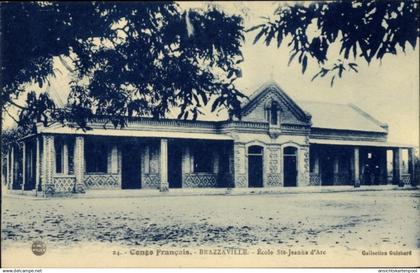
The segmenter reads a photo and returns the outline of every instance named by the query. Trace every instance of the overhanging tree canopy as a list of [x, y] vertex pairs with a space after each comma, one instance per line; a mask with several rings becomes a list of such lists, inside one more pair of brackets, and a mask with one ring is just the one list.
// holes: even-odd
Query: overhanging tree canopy
[[[419, 1], [411, 0], [406, 1], [376, 0], [368, 1], [353, 1], [315, 2], [308, 5], [301, 4], [283, 5], [274, 11], [274, 18], [266, 18], [266, 22], [250, 29], [247, 31], [257, 31], [254, 42], [262, 41], [268, 46], [274, 42], [279, 48], [286, 40], [291, 39], [287, 45], [290, 49], [289, 63], [297, 58], [302, 67], [302, 73], [305, 73], [308, 63], [308, 59], [314, 59], [320, 66], [320, 71], [313, 78], [325, 76], [331, 74], [331, 86], [336, 76], [341, 77], [344, 71], [357, 71], [357, 63], [352, 62], [352, 58], [356, 61], [361, 58], [369, 63], [376, 59], [381, 60], [388, 54], [396, 54], [399, 46], [404, 52], [408, 44], [415, 49], [419, 35]], [[328, 53], [334, 43], [338, 43], [340, 47], [339, 54], [332, 64], [328, 64]]]
[[96, 115], [106, 115], [114, 124], [124, 126], [126, 116], [147, 115], [157, 118], [165, 116], [171, 107], [180, 107], [179, 118], [197, 118], [200, 106], [212, 103], [212, 110], [227, 108], [231, 116], [239, 113], [239, 98], [243, 95], [234, 87], [234, 82], [240, 75], [238, 64], [243, 60], [240, 48], [243, 38], [242, 19], [237, 16], [229, 16], [216, 9], [185, 12], [174, 2], [148, 3], [119, 3], [115, 2], [83, 3], [54, 2], [32, 3], [9, 3], [1, 5], [2, 25], [2, 79], [1, 84], [3, 109], [14, 103], [15, 96], [23, 91], [24, 84], [33, 81], [42, 86], [53, 73], [52, 59], [57, 56], [65, 57], [72, 62], [67, 66], [72, 70], [73, 78], [68, 104], [62, 109], [57, 109], [47, 96], [37, 96], [33, 93], [28, 95], [27, 103], [20, 115], [22, 123], [56, 120], [74, 120], [82, 127], [86, 127], [88, 119]]
[[69, 55], [72, 48], [78, 48], [80, 42], [90, 37], [95, 37], [104, 32], [107, 27], [106, 21], [100, 17], [95, 3], [82, 3], [68, 4], [53, 2], [44, 3], [26, 2], [10, 2], [0, 4], [1, 20], [1, 45], [0, 49], [1, 67], [1, 98], [3, 104], [11, 103], [17, 94], [23, 91], [23, 85], [30, 82], [38, 83], [42, 87], [46, 82], [48, 76], [54, 74], [52, 61], [54, 56]]

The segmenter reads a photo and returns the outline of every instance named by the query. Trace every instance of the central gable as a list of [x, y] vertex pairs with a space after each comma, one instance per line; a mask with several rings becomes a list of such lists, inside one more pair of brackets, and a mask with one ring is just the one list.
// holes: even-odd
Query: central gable
[[241, 114], [241, 120], [245, 121], [260, 122], [269, 122], [270, 111], [274, 104], [278, 111], [279, 124], [290, 124], [309, 125], [310, 123], [311, 116], [300, 108], [276, 83], [269, 83], [262, 86], [253, 93], [249, 98], [249, 100], [242, 105]]

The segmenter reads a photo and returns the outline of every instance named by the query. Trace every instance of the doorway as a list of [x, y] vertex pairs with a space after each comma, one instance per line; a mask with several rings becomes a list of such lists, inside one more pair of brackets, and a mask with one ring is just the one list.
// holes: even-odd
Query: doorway
[[334, 169], [333, 160], [334, 160], [332, 156], [327, 155], [320, 160], [321, 174], [321, 185], [323, 186], [327, 186], [334, 185]]
[[122, 189], [141, 189], [141, 150], [139, 146], [132, 143], [126, 143], [122, 148], [122, 166], [121, 170], [122, 174], [122, 179], [121, 183]]
[[293, 147], [285, 147], [283, 151], [283, 160], [284, 164], [283, 168], [284, 172], [284, 187], [293, 187], [297, 186], [297, 148]]
[[362, 184], [367, 185], [379, 185], [380, 183], [380, 159], [377, 153], [376, 154], [374, 150], [370, 150], [365, 153], [363, 153], [365, 160], [364, 166], [362, 169]]
[[168, 145], [168, 174], [169, 188], [182, 188], [182, 152], [181, 145], [178, 145], [180, 144], [174, 142], [170, 142]]
[[255, 146], [250, 146], [248, 149], [248, 181], [249, 187], [263, 187], [263, 147], [257, 146], [253, 145]]

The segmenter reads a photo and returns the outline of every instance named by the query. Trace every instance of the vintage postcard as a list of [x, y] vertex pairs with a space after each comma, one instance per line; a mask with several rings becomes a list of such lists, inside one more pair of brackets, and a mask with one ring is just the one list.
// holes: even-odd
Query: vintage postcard
[[420, 267], [419, 53], [419, 1], [370, 1], [208, 2], [0, 2], [1, 130], [1, 264], [2, 268], [143, 267]]

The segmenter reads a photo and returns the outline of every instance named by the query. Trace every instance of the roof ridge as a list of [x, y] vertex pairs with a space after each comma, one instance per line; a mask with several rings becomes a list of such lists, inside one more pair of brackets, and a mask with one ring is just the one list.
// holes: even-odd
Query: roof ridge
[[365, 111], [358, 106], [352, 103], [350, 103], [346, 104], [355, 110], [359, 113], [366, 118], [370, 120], [379, 126], [386, 130], [388, 130], [388, 124], [386, 123], [384, 123], [375, 118]]
[[254, 99], [262, 92], [270, 86], [272, 85], [279, 86], [277, 83], [272, 80], [270, 81], [264, 82], [263, 84], [259, 85], [259, 87], [254, 90], [249, 96], [248, 95], [245, 101], [244, 100], [244, 105], [245, 105]]
[[251, 105], [256, 102], [257, 98], [258, 98], [264, 94], [268, 90], [269, 91], [273, 89], [275, 89], [279, 96], [282, 96], [289, 103], [291, 107], [297, 111], [297, 114], [302, 116], [305, 119], [310, 119], [310, 115], [308, 115], [309, 113], [300, 107], [295, 101], [295, 100], [286, 93], [283, 88], [281, 88], [279, 84], [273, 80], [270, 80], [261, 85], [260, 87], [255, 90], [241, 106], [242, 110], [242, 112], [246, 112], [248, 107], [249, 108], [253, 106]]
[[299, 99], [294, 100], [298, 103], [301, 102], [306, 102], [315, 103], [326, 104], [343, 105], [349, 105], [348, 103], [336, 102], [321, 101], [313, 100]]

